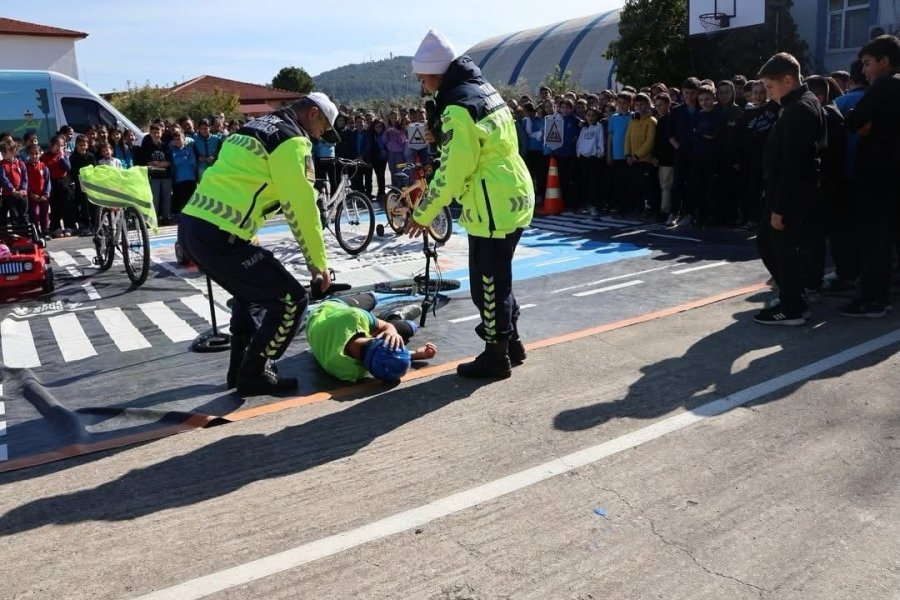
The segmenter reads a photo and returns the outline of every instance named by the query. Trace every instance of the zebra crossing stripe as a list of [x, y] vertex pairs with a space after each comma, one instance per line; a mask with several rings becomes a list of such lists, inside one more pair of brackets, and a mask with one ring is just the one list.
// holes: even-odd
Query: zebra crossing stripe
[[[179, 300], [192, 311], [205, 320], [210, 323], [212, 322], [208, 298], [202, 294], [198, 294], [193, 296], [184, 297]], [[228, 324], [230, 321], [230, 313], [223, 310], [216, 306], [216, 319], [218, 328], [224, 332], [228, 332]]]
[[92, 265], [94, 260], [97, 256], [97, 252], [95, 248], [83, 248], [76, 251], [81, 255], [81, 256], [89, 260]]
[[71, 362], [98, 355], [75, 314], [66, 314], [48, 318], [52, 331], [65, 362]]
[[86, 283], [81, 286], [87, 294], [90, 300], [98, 300], [102, 299], [101, 295], [99, 294], [91, 283]]
[[190, 341], [196, 338], [198, 334], [189, 324], [177, 316], [175, 312], [161, 301], [139, 304], [140, 310], [173, 342], [179, 342]]
[[6, 367], [15, 368], [30, 368], [39, 367], [41, 364], [34, 341], [30, 325], [27, 321], [17, 321], [5, 318], [0, 324], [0, 348], [2, 352], [3, 362]]
[[120, 308], [95, 310], [96, 317], [120, 351], [124, 352], [148, 348], [152, 346], [131, 322]]
[[56, 251], [50, 253], [51, 257], [60, 267], [77, 266], [77, 262], [68, 252], [64, 251]]

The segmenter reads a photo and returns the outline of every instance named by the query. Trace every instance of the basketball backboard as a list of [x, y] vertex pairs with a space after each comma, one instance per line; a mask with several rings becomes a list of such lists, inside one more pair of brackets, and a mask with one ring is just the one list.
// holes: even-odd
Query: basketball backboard
[[765, 8], [766, 0], [689, 0], [689, 35], [708, 34], [744, 27], [765, 24]]

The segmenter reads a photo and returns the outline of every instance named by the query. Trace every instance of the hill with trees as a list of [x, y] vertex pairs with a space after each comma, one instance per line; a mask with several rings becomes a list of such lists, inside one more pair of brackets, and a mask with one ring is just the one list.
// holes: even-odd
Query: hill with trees
[[347, 65], [324, 72], [314, 77], [315, 89], [323, 92], [340, 102], [352, 102], [356, 103], [378, 99], [382, 99], [418, 96], [420, 87], [411, 70], [411, 56], [398, 56], [388, 59]]

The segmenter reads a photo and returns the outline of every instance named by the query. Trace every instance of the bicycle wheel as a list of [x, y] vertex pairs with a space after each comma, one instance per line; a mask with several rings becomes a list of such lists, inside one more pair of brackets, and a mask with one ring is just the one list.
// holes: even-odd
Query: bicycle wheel
[[337, 205], [335, 215], [334, 232], [340, 246], [349, 254], [356, 255], [364, 251], [374, 237], [375, 222], [374, 209], [370, 199], [362, 193], [356, 192], [351, 192]]
[[112, 214], [109, 209], [105, 208], [100, 212], [99, 226], [94, 238], [94, 242], [97, 253], [95, 261], [101, 271], [105, 271], [111, 268], [114, 260], [115, 250], [114, 230], [112, 219]]
[[452, 237], [453, 227], [452, 215], [448, 207], [444, 207], [433, 221], [429, 227], [429, 232], [434, 240], [440, 244], [444, 244]]
[[401, 234], [405, 229], [409, 213], [406, 202], [402, 199], [400, 191], [395, 188], [389, 188], [385, 197], [385, 211], [389, 227], [397, 234]]
[[422, 274], [413, 278], [377, 283], [373, 287], [373, 291], [380, 293], [391, 294], [414, 295], [421, 295], [425, 293], [426, 287], [433, 293], [438, 292], [444, 292], [458, 290], [461, 286], [461, 281], [452, 279], [443, 279], [429, 278], [427, 281]]
[[149, 272], [150, 254], [149, 233], [143, 217], [135, 208], [129, 207], [124, 209], [122, 237], [122, 247], [125, 270], [134, 287], [140, 286], [147, 278]]

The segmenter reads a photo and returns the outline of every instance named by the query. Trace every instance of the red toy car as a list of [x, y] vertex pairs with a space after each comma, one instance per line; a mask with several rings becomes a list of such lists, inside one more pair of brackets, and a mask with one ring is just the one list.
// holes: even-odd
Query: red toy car
[[52, 292], [55, 288], [54, 276], [49, 256], [45, 251], [46, 242], [38, 236], [33, 224], [23, 226], [10, 226], [0, 231], [0, 291], [11, 289], [31, 289], [39, 287], [45, 292]]

